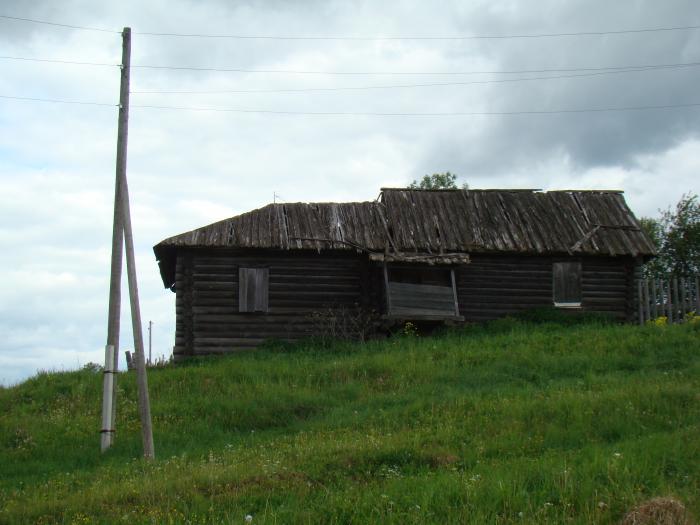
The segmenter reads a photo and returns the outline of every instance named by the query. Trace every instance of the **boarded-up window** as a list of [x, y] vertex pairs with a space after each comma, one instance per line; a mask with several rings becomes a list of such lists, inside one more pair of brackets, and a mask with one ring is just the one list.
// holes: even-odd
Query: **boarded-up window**
[[246, 268], [240, 267], [239, 272], [239, 312], [268, 312], [268, 307], [269, 269], [265, 268]]
[[553, 298], [555, 306], [562, 307], [581, 307], [581, 262], [557, 262], [553, 264]]
[[387, 314], [392, 317], [399, 317], [403, 319], [441, 319], [454, 318], [459, 315], [453, 269], [447, 268], [440, 268], [413, 266], [402, 266], [389, 268], [385, 267], [385, 283], [387, 295]]

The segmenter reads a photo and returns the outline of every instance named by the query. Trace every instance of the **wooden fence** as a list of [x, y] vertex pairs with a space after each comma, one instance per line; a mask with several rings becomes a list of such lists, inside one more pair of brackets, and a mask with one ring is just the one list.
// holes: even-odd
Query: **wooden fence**
[[638, 281], [638, 296], [639, 302], [638, 315], [639, 323], [643, 324], [647, 321], [665, 317], [668, 323], [681, 323], [686, 321], [687, 316], [692, 312], [700, 316], [700, 295], [699, 280], [697, 276], [688, 278], [648, 279], [642, 279]]

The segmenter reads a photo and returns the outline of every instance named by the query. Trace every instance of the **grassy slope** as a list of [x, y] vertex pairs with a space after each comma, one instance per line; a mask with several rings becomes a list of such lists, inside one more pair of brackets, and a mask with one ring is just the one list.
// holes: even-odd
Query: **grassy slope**
[[252, 514], [254, 523], [563, 523], [614, 523], [632, 503], [652, 496], [674, 494], [700, 516], [700, 331], [695, 327], [646, 327], [587, 325], [527, 324], [506, 320], [431, 338], [399, 338], [365, 345], [339, 344], [330, 350], [301, 348], [284, 352], [272, 349], [149, 372], [157, 458], [151, 465], [137, 459], [140, 448], [134, 375], [121, 374], [117, 445], [105, 457], [98, 454], [101, 374], [86, 372], [42, 374], [16, 387], [0, 389], [0, 522], [243, 523], [245, 514]]

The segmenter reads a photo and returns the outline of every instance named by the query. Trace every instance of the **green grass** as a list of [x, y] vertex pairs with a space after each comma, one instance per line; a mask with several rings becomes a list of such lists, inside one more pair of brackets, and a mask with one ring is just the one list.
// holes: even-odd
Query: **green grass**
[[424, 338], [401, 337], [360, 345], [341, 342], [328, 348], [313, 345], [281, 346], [224, 358], [208, 359], [149, 371], [157, 461], [149, 463], [139, 459], [141, 449], [134, 374], [119, 375], [118, 432], [115, 447], [103, 456], [98, 452], [102, 374], [91, 372], [43, 373], [19, 385], [0, 389], [0, 523], [243, 523], [248, 513], [256, 523], [616, 523], [633, 504], [653, 496], [674, 495], [700, 517], [700, 332], [696, 326], [644, 327], [550, 321], [537, 323], [510, 319]]

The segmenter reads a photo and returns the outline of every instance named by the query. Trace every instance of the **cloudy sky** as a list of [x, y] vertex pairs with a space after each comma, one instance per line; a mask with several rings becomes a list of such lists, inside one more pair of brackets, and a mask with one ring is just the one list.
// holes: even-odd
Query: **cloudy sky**
[[[121, 37], [118, 33], [126, 25], [133, 29], [131, 104], [128, 171], [143, 321], [153, 320], [153, 354], [169, 356], [174, 338], [174, 294], [163, 289], [151, 247], [161, 239], [272, 202], [274, 193], [287, 202], [375, 199], [381, 186], [402, 186], [425, 174], [450, 170], [473, 188], [622, 189], [637, 216], [655, 216], [688, 192], [700, 193], [700, 106], [700, 51], [700, 20], [698, 0], [599, 1], [577, 0], [420, 2], [123, 0], [119, 2], [0, 0], [0, 15], [108, 30], [97, 31], [0, 18], [0, 384], [14, 384], [41, 369], [68, 369], [103, 360], [106, 325]], [[122, 314], [122, 350], [132, 348], [127, 308]], [[96, 105], [21, 100], [8, 96], [92, 103]], [[17, 58], [104, 64], [93, 65], [21, 60]], [[628, 30], [681, 27], [686, 29], [633, 32]], [[571, 111], [634, 107], [638, 110]], [[223, 38], [227, 35], [277, 38]], [[214, 38], [172, 35], [220, 35]]]

